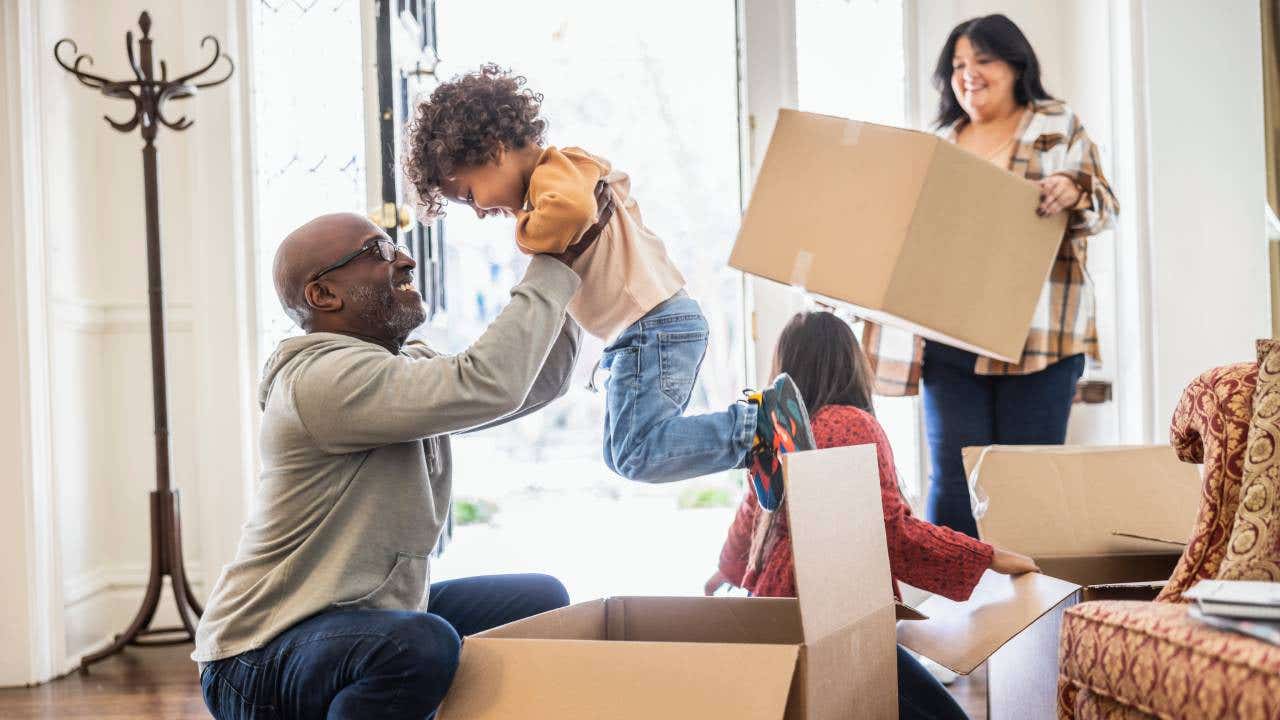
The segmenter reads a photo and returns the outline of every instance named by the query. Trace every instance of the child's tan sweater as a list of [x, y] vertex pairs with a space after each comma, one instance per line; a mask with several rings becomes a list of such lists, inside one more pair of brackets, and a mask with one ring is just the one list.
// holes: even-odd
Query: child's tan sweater
[[683, 288], [686, 282], [671, 260], [662, 241], [643, 223], [638, 205], [630, 196], [629, 176], [612, 168], [608, 161], [577, 148], [547, 148], [543, 152], [530, 179], [524, 209], [517, 215], [516, 242], [525, 253], [562, 253], [581, 239], [585, 231], [596, 222], [598, 210], [594, 192], [599, 180], [606, 180], [615, 211], [596, 241], [571, 263], [583, 283], [568, 307], [569, 314], [589, 333], [607, 341]]

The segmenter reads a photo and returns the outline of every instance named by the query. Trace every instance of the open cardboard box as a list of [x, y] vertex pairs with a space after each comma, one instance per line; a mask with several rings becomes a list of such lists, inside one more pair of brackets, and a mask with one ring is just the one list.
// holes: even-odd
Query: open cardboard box
[[[1076, 587], [1026, 630], [992, 654], [988, 663], [988, 707], [991, 720], [1055, 716], [1059, 632], [1063, 612], [1073, 604], [1098, 599], [1153, 599], [1176, 565], [1199, 511], [1201, 480], [1197, 466], [1180, 462], [1168, 446], [1092, 447], [1050, 446], [994, 446], [964, 450], [965, 465], [979, 507], [985, 505], [977, 524], [983, 540], [1032, 556], [1046, 574], [1064, 578]], [[923, 623], [899, 625], [899, 641], [964, 674], [972, 670], [979, 655], [933, 650], [945, 628], [957, 636], [951, 648], [991, 646], [980, 638], [998, 632], [989, 619], [992, 600], [997, 599], [985, 579], [967, 603], [955, 603], [939, 597], [928, 598], [919, 608], [931, 618]]]
[[1033, 314], [1064, 233], [1066, 213], [1044, 218], [1037, 216], [1038, 186], [931, 134], [822, 115], [782, 109], [729, 261], [731, 267], [856, 306], [857, 315], [978, 353], [1015, 362], [1021, 356]]
[[969, 618], [967, 632], [958, 633], [893, 600], [874, 445], [789, 454], [783, 458], [798, 594], [796, 599], [704, 597], [618, 597], [580, 603], [466, 638], [460, 667], [439, 716], [444, 720], [472, 720], [496, 718], [557, 719], [725, 718], [805, 720], [897, 717], [895, 623], [933, 629], [920, 637], [933, 638], [925, 654], [942, 659], [961, 651], [981, 660], [1074, 592], [1078, 586], [1040, 574], [1011, 578], [988, 572], [980, 585], [983, 605]]
[[[789, 454], [783, 458], [799, 599], [704, 597], [618, 597], [580, 603], [469, 637], [463, 643], [460, 666], [440, 713], [441, 720], [477, 720], [483, 718], [648, 720], [652, 718], [736, 718], [740, 720], [819, 720], [854, 717], [896, 718], [895, 602], [892, 595], [874, 445]], [[861, 552], [831, 552], [831, 548], [858, 548]]]

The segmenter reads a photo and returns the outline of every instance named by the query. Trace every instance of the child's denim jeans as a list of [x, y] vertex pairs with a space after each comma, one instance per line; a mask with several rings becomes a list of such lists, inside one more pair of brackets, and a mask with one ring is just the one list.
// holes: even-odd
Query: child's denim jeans
[[626, 330], [605, 351], [600, 366], [609, 371], [606, 387], [606, 412], [604, 432], [604, 457], [609, 468], [626, 478], [646, 482], [670, 482], [745, 466], [746, 456], [754, 438], [757, 406], [743, 402], [735, 403], [725, 411], [693, 416], [684, 416], [708, 344], [708, 326], [698, 304], [683, 292], [660, 304]]

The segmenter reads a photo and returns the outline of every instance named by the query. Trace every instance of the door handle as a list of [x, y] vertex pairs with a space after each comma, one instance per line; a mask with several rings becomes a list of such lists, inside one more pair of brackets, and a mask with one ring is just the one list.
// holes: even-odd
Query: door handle
[[370, 220], [382, 228], [388, 231], [398, 230], [407, 231], [413, 227], [416, 220], [407, 204], [384, 203], [383, 205], [370, 211], [368, 216]]

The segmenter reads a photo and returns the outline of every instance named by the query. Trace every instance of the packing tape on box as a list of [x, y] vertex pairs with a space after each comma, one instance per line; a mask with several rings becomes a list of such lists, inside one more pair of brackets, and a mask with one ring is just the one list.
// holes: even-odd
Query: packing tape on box
[[802, 292], [807, 292], [807, 282], [813, 259], [813, 254], [804, 250], [799, 250], [796, 254], [790, 276], [790, 280], [789, 284]]
[[994, 446], [988, 446], [983, 449], [967, 479], [972, 513], [975, 520], [981, 519], [987, 511], [989, 506], [989, 497], [978, 483], [978, 475], [987, 454]]
[[858, 144], [863, 124], [864, 123], [857, 121], [847, 121], [841, 140], [841, 144], [845, 146]]

